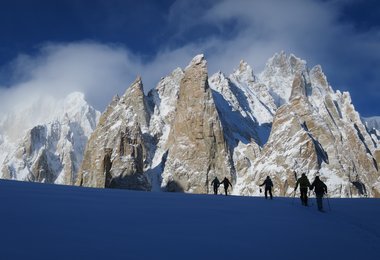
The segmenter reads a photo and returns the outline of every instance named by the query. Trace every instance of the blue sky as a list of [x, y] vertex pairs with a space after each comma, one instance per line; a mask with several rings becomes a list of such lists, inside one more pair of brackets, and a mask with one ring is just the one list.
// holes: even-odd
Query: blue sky
[[69, 0], [56, 1], [38, 0], [32, 1], [2, 0], [0, 12], [0, 98], [2, 111], [16, 104], [20, 95], [36, 94], [61, 96], [75, 90], [85, 91], [88, 101], [102, 111], [114, 94], [122, 94], [137, 75], [142, 75], [146, 90], [153, 88], [160, 78], [168, 74], [177, 67], [184, 67], [195, 54], [205, 53], [208, 60], [210, 74], [220, 70], [229, 75], [243, 58], [253, 67], [256, 74], [262, 70], [267, 60], [276, 52], [283, 50], [307, 61], [310, 67], [320, 63], [333, 88], [350, 92], [356, 109], [364, 116], [380, 115], [380, 107], [378, 103], [380, 96], [380, 18], [380, 4], [373, 0], [337, 0], [325, 1], [307, 0], [227, 1], [194, 0], [190, 1], [132, 1], [110, 0], [79, 1]]

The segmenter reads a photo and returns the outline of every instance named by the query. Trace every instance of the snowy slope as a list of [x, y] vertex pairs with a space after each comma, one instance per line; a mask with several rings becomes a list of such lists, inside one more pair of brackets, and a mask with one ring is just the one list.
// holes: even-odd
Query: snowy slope
[[308, 208], [302, 207], [297, 199], [275, 197], [273, 201], [267, 201], [261, 197], [248, 197], [180, 194], [174, 193], [141, 192], [120, 190], [94, 189], [0, 180], [0, 198], [2, 202], [0, 221], [3, 225], [0, 240], [0, 259], [192, 259], [295, 259], [301, 257], [314, 260], [327, 259], [380, 259], [380, 199], [330, 199], [331, 212], [321, 213], [316, 210], [314, 205]]

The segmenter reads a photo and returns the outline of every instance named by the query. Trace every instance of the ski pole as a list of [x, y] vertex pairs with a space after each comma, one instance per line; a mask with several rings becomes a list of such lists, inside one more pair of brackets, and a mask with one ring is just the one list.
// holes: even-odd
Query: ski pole
[[314, 204], [312, 199], [311, 198], [310, 193], [311, 195], [311, 191], [309, 188], [308, 195], [308, 201], [310, 201], [309, 204], [309, 206], [313, 206]]
[[331, 211], [331, 208], [328, 196], [328, 195], [326, 192], [326, 196], [329, 208], [329, 211]]

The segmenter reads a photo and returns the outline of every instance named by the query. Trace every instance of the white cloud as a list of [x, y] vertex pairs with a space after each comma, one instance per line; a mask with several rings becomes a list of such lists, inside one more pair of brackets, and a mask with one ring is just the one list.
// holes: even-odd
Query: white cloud
[[[308, 61], [312, 65], [321, 63], [329, 79], [338, 83], [332, 87], [341, 88], [344, 81], [348, 84], [343, 87], [355, 84], [350, 90], [355, 91], [356, 83], [362, 76], [356, 75], [364, 71], [370, 75], [368, 89], [374, 91], [374, 96], [380, 95], [375, 85], [380, 81], [380, 77], [376, 71], [380, 70], [379, 62], [380, 58], [379, 31], [357, 33], [350, 24], [343, 24], [339, 20], [342, 2], [299, 0], [277, 1], [273, 0], [263, 1], [205, 1], [200, 9], [196, 0], [193, 5], [186, 1], [177, 1], [168, 14], [172, 33], [167, 40], [170, 44], [158, 51], [155, 57], [147, 62], [130, 52], [125, 46], [85, 42], [63, 44], [53, 43], [44, 45], [38, 54], [31, 56], [22, 55], [10, 66], [14, 80], [8, 88], [0, 90], [0, 108], [3, 112], [45, 96], [56, 98], [64, 96], [73, 91], [81, 91], [85, 93], [87, 100], [99, 110], [103, 110], [114, 95], [123, 93], [137, 75], [141, 75], [146, 90], [154, 88], [160, 78], [168, 74], [177, 67], [185, 67], [194, 55], [205, 52], [208, 61], [210, 74], [220, 70], [228, 74], [236, 67], [241, 59], [245, 59], [258, 72], [264, 67], [266, 60], [276, 52], [283, 50], [291, 52]], [[205, 25], [216, 29], [216, 33], [194, 39], [188, 38]], [[173, 44], [179, 39], [187, 39], [181, 44]]]
[[[8, 108], [12, 108], [18, 100], [25, 100], [23, 97], [46, 95], [57, 97], [62, 97], [74, 91], [80, 91], [85, 92], [89, 100], [99, 108], [104, 107], [114, 95], [124, 91], [127, 86], [133, 79], [137, 75], [140, 65], [137, 60], [123, 48], [116, 46], [110, 46], [94, 43], [85, 43], [55, 44], [48, 44], [43, 47], [37, 56], [19, 56], [12, 65], [13, 71], [17, 78], [8, 89], [4, 90], [1, 97], [3, 105]], [[15, 100], [6, 98], [4, 95], [15, 96]]]
[[79, 91], [85, 93], [86, 99], [99, 110], [103, 110], [115, 94], [123, 94], [130, 83], [134, 80], [141, 68], [139, 60], [131, 55], [127, 50], [118, 46], [105, 45], [92, 42], [83, 42], [81, 43], [59, 44], [47, 44], [40, 50], [38, 54], [33, 56], [21, 55], [12, 63], [6, 71], [10, 71], [11, 84], [6, 88], [0, 88], [0, 135], [5, 133], [12, 140], [22, 137], [25, 131], [38, 124], [46, 123], [55, 116], [55, 111], [60, 109], [62, 99], [72, 92]]

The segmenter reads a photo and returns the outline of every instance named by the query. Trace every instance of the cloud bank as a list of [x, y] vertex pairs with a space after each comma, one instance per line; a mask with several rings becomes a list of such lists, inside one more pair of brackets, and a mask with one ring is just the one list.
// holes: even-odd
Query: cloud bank
[[282, 50], [296, 55], [308, 61], [310, 67], [320, 63], [334, 89], [349, 90], [352, 94], [355, 106], [366, 116], [380, 114], [380, 109], [377, 104], [380, 97], [379, 89], [380, 75], [380, 31], [377, 27], [358, 31], [352, 23], [342, 20], [342, 11], [347, 1], [324, 1], [298, 0], [278, 1], [274, 0], [262, 1], [226, 0], [224, 1], [176, 1], [171, 7], [166, 17], [167, 25], [163, 30], [164, 42], [151, 59], [146, 59], [131, 52], [127, 46], [84, 41], [71, 43], [45, 43], [36, 54], [19, 56], [3, 70], [9, 72], [7, 88], [0, 88], [0, 110], [5, 112], [23, 104], [45, 96], [59, 98], [75, 91], [81, 91], [85, 93], [87, 100], [99, 110], [103, 111], [114, 95], [123, 93], [137, 75], [141, 75], [146, 91], [154, 87], [161, 77], [165, 76], [177, 67], [185, 67], [192, 57], [199, 53], [205, 53], [208, 61], [210, 74], [220, 70], [228, 74], [237, 66], [242, 58], [252, 65], [256, 73], [262, 70], [267, 59]]
[[1, 98], [2, 105], [9, 109], [17, 105], [18, 102], [33, 101], [33, 97], [48, 96], [57, 98], [63, 97], [72, 92], [77, 91], [84, 92], [89, 100], [99, 108], [104, 107], [107, 103], [106, 99], [124, 90], [129, 82], [135, 77], [139, 66], [131, 55], [124, 49], [117, 46], [110, 46], [93, 43], [81, 42], [83, 43], [57, 44], [47, 44], [42, 47], [37, 55], [32, 56], [20, 55], [11, 65], [12, 69], [13, 79], [8, 88], [2, 89]]

